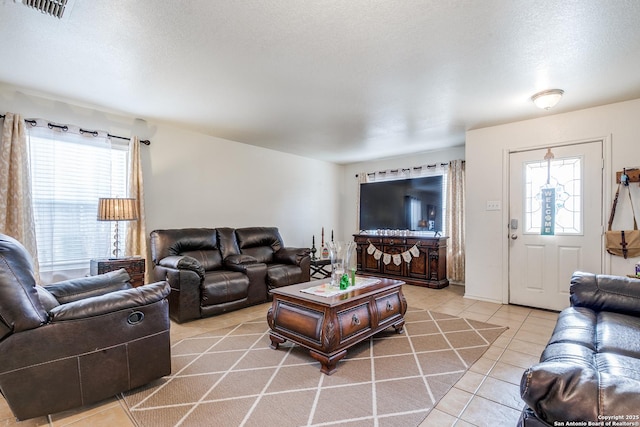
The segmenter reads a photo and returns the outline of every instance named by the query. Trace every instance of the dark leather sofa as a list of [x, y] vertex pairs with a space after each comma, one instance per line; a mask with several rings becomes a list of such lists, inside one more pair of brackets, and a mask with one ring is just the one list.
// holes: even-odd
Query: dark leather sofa
[[171, 373], [168, 303], [169, 285], [163, 282], [133, 288], [129, 282], [129, 276], [124, 269], [101, 275], [80, 278], [45, 286], [36, 285], [30, 256], [23, 246], [13, 238], [0, 234], [0, 361], [0, 389], [14, 415], [21, 420], [58, 412], [96, 402], [142, 385]]
[[310, 252], [308, 248], [297, 248], [285, 247], [278, 229], [274, 227], [253, 227], [233, 229], [234, 228], [194, 228], [155, 230], [151, 232], [151, 249], [154, 277], [158, 280], [167, 280], [171, 287], [170, 302], [170, 317], [178, 323], [219, 314], [264, 302], [269, 299], [268, 289], [285, 286], [310, 280]]
[[521, 397], [526, 402], [518, 426], [595, 425], [607, 425], [606, 421], [632, 424], [607, 424], [612, 425], [638, 425], [640, 418], [640, 280], [624, 277], [575, 272], [571, 281], [570, 295], [571, 306], [560, 313], [553, 333], [538, 363], [525, 371], [520, 384]]

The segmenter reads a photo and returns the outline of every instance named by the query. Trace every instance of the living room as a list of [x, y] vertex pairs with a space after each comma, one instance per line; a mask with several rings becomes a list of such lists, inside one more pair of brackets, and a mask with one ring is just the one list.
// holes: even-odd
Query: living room
[[[481, 126], [471, 123], [446, 125], [465, 128], [447, 145], [405, 153], [406, 144], [398, 144], [398, 154], [393, 155], [393, 144], [387, 141], [388, 151], [380, 158], [370, 158], [365, 145], [361, 158], [337, 162], [250, 144], [215, 135], [210, 129], [198, 130], [198, 125], [184, 125], [172, 119], [160, 120], [134, 112], [126, 105], [103, 105], [93, 97], [61, 95], [54, 87], [9, 80], [0, 73], [0, 113], [20, 113], [25, 118], [42, 118], [55, 123], [69, 123], [89, 129], [101, 129], [117, 135], [134, 135], [151, 141], [151, 145], [141, 147], [147, 232], [162, 228], [278, 226], [288, 246], [311, 247], [313, 236], [317, 245], [323, 227], [326, 239], [332, 230], [337, 240], [349, 240], [358, 229], [357, 200], [358, 182], [355, 177], [358, 173], [413, 167], [462, 159], [466, 161], [466, 278], [463, 286], [453, 285], [460, 295], [451, 296], [459, 306], [492, 307], [492, 315], [509, 305], [510, 242], [506, 227], [509, 222], [509, 154], [520, 150], [553, 148], [596, 140], [602, 141], [604, 156], [601, 203], [592, 207], [602, 216], [601, 226], [605, 227], [616, 186], [615, 173], [625, 168], [638, 167], [640, 123], [640, 85], [636, 78], [625, 89], [569, 109], [571, 98], [580, 94], [568, 90], [558, 106], [549, 111], [537, 110], [530, 100], [534, 83], [511, 96], [510, 102], [524, 105], [532, 110], [515, 118]], [[602, 247], [588, 249], [598, 254], [601, 264], [598, 272], [625, 276], [632, 273], [636, 260], [609, 256]], [[320, 138], [310, 138], [299, 143], [339, 151], [332, 143]], [[638, 56], [629, 54], [623, 67], [638, 70]], [[165, 102], [161, 95], [152, 92], [148, 94], [148, 104]], [[183, 81], [159, 81], [160, 86], [188, 86]], [[500, 201], [501, 209], [486, 209], [489, 201]], [[0, 7], [9, 11], [22, 5], [5, 3]], [[611, 80], [621, 79], [620, 72], [604, 75]], [[238, 317], [219, 321], [221, 326], [232, 324]], [[537, 351], [544, 343], [537, 337], [533, 340]], [[479, 97], [492, 96], [476, 87]], [[638, 13], [637, 7], [631, 7], [630, 17]], [[103, 95], [107, 89], [97, 87], [95, 91]], [[45, 69], [47, 64], [37, 63], [34, 67]], [[427, 298], [437, 299], [436, 289]], [[202, 104], [214, 103], [213, 98], [207, 98]], [[48, 18], [33, 12], [40, 21]], [[623, 206], [618, 215], [627, 215]], [[467, 310], [465, 314], [473, 316], [474, 310]], [[490, 316], [478, 320], [490, 321]]]

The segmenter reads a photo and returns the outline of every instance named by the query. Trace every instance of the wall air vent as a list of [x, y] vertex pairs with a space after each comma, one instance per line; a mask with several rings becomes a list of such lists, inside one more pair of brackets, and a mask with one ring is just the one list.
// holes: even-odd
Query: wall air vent
[[72, 3], [72, 1], [66, 0], [23, 0], [23, 4], [33, 8], [45, 14], [59, 18], [62, 18], [65, 11], [69, 12], [70, 6], [71, 5], [67, 3]]

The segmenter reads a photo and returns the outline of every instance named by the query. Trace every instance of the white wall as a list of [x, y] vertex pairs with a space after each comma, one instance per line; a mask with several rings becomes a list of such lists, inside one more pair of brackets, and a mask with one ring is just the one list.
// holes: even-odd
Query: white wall
[[88, 129], [101, 129], [116, 135], [128, 137], [134, 134], [151, 141], [151, 146], [142, 146], [143, 173], [144, 177], [147, 233], [156, 228], [271, 226], [279, 227], [285, 243], [290, 246], [310, 247], [312, 234], [319, 235], [322, 226], [328, 229], [338, 228], [339, 218], [336, 190], [341, 187], [341, 168], [334, 164], [247, 145], [186, 130], [165, 123], [148, 122], [117, 112], [107, 112], [93, 107], [81, 106], [65, 100], [47, 98], [46, 95], [27, 93], [17, 88], [0, 84], [0, 112], [20, 113], [24, 118], [41, 118], [60, 123], [73, 124]]
[[217, 226], [241, 227], [248, 226], [278, 226], [286, 245], [311, 247], [311, 235], [319, 236], [321, 227], [338, 228], [338, 214], [334, 189], [340, 186], [339, 166], [329, 163], [247, 145], [173, 128], [166, 127], [159, 130], [152, 138], [152, 144], [149, 150], [149, 163], [145, 166], [145, 195], [147, 211], [155, 213], [147, 219], [148, 229]]
[[[499, 302], [508, 302], [508, 242], [506, 236], [508, 212], [508, 201], [506, 193], [506, 174], [505, 154], [510, 150], [540, 147], [567, 142], [603, 139], [610, 141], [611, 152], [605, 154], [605, 166], [610, 172], [606, 178], [609, 185], [604, 190], [604, 206], [598, 208], [607, 213], [604, 219], [606, 224], [615, 188], [615, 172], [625, 167], [640, 166], [640, 99], [567, 113], [547, 116], [540, 118], [470, 131], [466, 135], [465, 153], [466, 159], [466, 293], [467, 297]], [[627, 259], [605, 255], [605, 273], [621, 275], [632, 274], [634, 270], [633, 266], [639, 259]], [[503, 211], [486, 211], [486, 203], [490, 200], [501, 200]], [[627, 215], [622, 207], [615, 217]]]
[[340, 234], [340, 240], [351, 240], [353, 234], [358, 232], [357, 206], [359, 202], [358, 197], [358, 180], [355, 175], [366, 171], [367, 173], [389, 169], [408, 168], [438, 163], [437, 164], [465, 158], [464, 145], [448, 149], [428, 151], [411, 155], [397, 157], [374, 161], [362, 162], [348, 164], [343, 167], [343, 180], [344, 184], [340, 196], [341, 226], [342, 234]]

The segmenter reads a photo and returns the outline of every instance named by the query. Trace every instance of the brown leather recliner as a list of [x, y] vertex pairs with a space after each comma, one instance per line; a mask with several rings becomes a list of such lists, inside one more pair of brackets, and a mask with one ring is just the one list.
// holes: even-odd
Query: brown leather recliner
[[521, 396], [526, 403], [517, 426], [526, 427], [585, 425], [638, 425], [640, 402], [640, 280], [625, 277], [579, 272], [575, 272], [571, 278], [570, 297], [571, 306], [560, 312], [552, 335], [537, 364], [527, 369], [522, 376], [520, 388]]
[[171, 286], [170, 303], [170, 317], [179, 323], [226, 312], [268, 301], [268, 289], [310, 280], [310, 253], [308, 248], [285, 248], [277, 228], [252, 227], [239, 229], [225, 228], [195, 228], [156, 230], [151, 232], [151, 248], [154, 277], [158, 280], [167, 280]]
[[134, 288], [130, 285], [128, 273], [123, 269], [105, 274], [70, 280], [42, 287], [35, 284], [31, 257], [23, 246], [13, 238], [0, 233], [0, 361], [0, 389], [15, 416], [21, 420], [58, 412], [102, 400], [169, 374], [171, 370], [169, 325], [167, 296], [170, 290], [166, 281]]
[[181, 229], [155, 230], [151, 232], [151, 252], [154, 265], [153, 274], [157, 280], [167, 280], [171, 287], [170, 302], [170, 317], [180, 323], [186, 321], [223, 313], [266, 301], [267, 297], [265, 282], [267, 266], [247, 257], [243, 257], [235, 251], [229, 252], [228, 248], [223, 248], [227, 256], [223, 258], [221, 246], [226, 242], [228, 246], [233, 238], [233, 229], [186, 228]]

